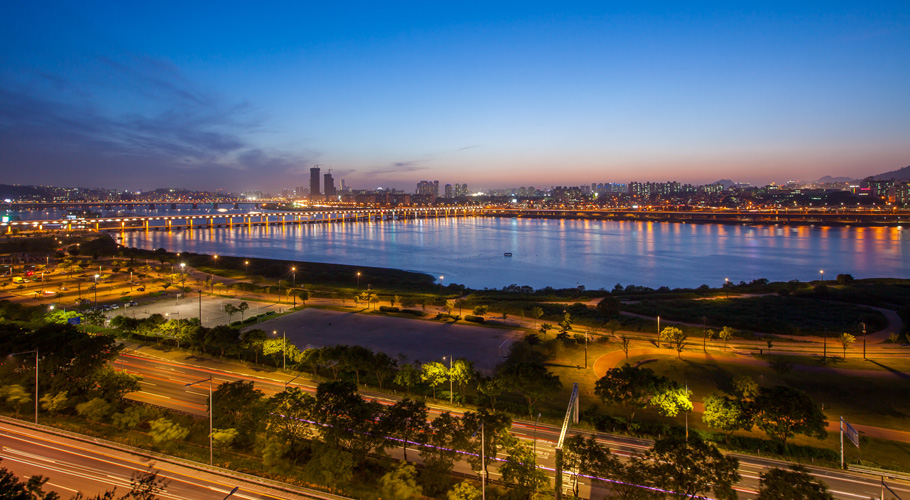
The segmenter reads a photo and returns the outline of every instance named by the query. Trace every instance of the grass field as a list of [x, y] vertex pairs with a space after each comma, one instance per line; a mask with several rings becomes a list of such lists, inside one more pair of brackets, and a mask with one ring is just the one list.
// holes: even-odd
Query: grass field
[[644, 300], [638, 303], [622, 305], [624, 310], [653, 317], [660, 316], [667, 319], [699, 324], [706, 318], [709, 324], [721, 324], [738, 329], [767, 333], [797, 335], [830, 335], [842, 332], [858, 333], [862, 331], [862, 323], [866, 323], [867, 331], [873, 332], [883, 328], [888, 324], [887, 319], [880, 312], [856, 305], [797, 297], [761, 296], [742, 298], [706, 300], [670, 300], [654, 301]]

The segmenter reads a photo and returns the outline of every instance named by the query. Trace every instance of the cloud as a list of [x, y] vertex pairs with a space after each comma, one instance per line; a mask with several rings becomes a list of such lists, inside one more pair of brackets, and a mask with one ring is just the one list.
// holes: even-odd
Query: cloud
[[[84, 186], [87, 180], [103, 185], [118, 186], [117, 181], [136, 186], [134, 179], [144, 177], [161, 183], [163, 179], [181, 179], [188, 186], [209, 187], [213, 181], [231, 180], [233, 188], [248, 187], [252, 179], [258, 183], [267, 179], [276, 185], [294, 181], [319, 154], [312, 150], [276, 151], [260, 147], [251, 140], [262, 131], [265, 120], [249, 103], [229, 101], [192, 83], [171, 62], [143, 56], [117, 57], [98, 57], [98, 71], [85, 81], [46, 70], [35, 70], [16, 81], [9, 78], [0, 80], [0, 169], [16, 174], [8, 182], [41, 183], [53, 182]], [[137, 175], [136, 166], [153, 171], [153, 176]], [[78, 173], [71, 167], [78, 164], [84, 166]], [[264, 174], [251, 177], [250, 172]], [[246, 178], [234, 174], [244, 172]]]
[[420, 160], [395, 162], [385, 166], [377, 167], [366, 172], [366, 175], [371, 176], [375, 176], [393, 174], [418, 171], [427, 169], [428, 167], [424, 165], [425, 161]]
[[470, 145], [472, 146], [468, 146], [462, 147], [457, 149], [456, 152], [464, 151], [467, 150], [482, 147], [479, 145]]

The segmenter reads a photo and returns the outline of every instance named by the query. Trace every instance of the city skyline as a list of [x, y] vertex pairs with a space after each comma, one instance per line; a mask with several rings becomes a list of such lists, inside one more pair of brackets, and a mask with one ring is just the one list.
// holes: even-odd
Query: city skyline
[[7, 183], [102, 186], [148, 189], [166, 186], [236, 190], [305, 185], [315, 163], [356, 188], [392, 187], [411, 191], [421, 178], [486, 187], [580, 185], [592, 182], [675, 181], [703, 184], [725, 178], [755, 184], [817, 179], [826, 175], [858, 178], [898, 169], [910, 163], [910, 97], [906, 94], [909, 8], [885, 3], [862, 7], [765, 5], [758, 11], [666, 6], [548, 8], [525, 4], [521, 12], [503, 7], [474, 6], [379, 9], [288, 4], [265, 11], [234, 7], [213, 12], [214, 5], [136, 7], [90, 3], [49, 9], [17, 3], [5, 15], [0, 83], [0, 165]]

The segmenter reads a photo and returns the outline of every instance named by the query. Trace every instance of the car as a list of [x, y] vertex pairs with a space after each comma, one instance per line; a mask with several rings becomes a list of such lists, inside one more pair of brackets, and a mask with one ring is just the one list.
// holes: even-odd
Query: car
[[138, 287], [137, 290], [139, 292], [143, 292], [145, 291], [145, 287]]
[[119, 309], [120, 306], [118, 304], [114, 304], [110, 306], [111, 311], [112, 310]]
[[134, 301], [132, 301], [128, 303], [130, 304], [128, 305], [133, 306], [138, 306], [138, 302]]
[[96, 285], [94, 284], [89, 287], [89, 290], [94, 290], [96, 289]]
[[59, 288], [61, 289], [59, 290], [63, 291], [67, 291], [68, 289], [67, 287], [63, 286]]

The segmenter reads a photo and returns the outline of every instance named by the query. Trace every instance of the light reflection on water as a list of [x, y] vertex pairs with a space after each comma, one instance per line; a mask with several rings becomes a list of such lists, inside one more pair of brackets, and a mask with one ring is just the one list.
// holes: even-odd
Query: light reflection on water
[[910, 278], [910, 261], [905, 254], [910, 233], [896, 228], [871, 228], [679, 224], [674, 223], [488, 218], [436, 219], [371, 223], [312, 224], [231, 229], [222, 228], [187, 231], [124, 232], [122, 244], [140, 248], [290, 260], [333, 263], [414, 270], [445, 277], [444, 283], [461, 283], [474, 288], [498, 288], [511, 284], [562, 287], [612, 288], [616, 283], [652, 286], [695, 287], [703, 283], [718, 287], [727, 278], [735, 282], [764, 278], [774, 281], [797, 279], [803, 281], [820, 279], [819, 269], [825, 269], [825, 277], [832, 280], [838, 273], [848, 273], [857, 278], [881, 277]]

